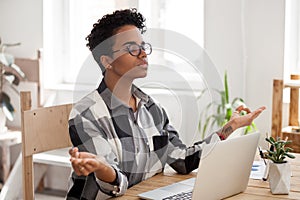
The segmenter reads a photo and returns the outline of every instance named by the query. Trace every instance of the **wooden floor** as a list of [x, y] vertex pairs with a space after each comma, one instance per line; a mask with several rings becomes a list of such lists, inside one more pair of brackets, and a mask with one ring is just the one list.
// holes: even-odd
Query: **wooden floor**
[[[51, 192], [46, 192], [42, 194], [43, 193], [36, 193], [35, 196], [35, 200], [63, 200], [65, 199], [64, 194], [61, 193], [63, 192], [58, 192], [54, 191], [54, 192], [49, 191]], [[1, 192], [2, 184], [0, 184], [0, 194]], [[56, 192], [57, 194], [54, 193]]]
[[66, 198], [62, 197], [54, 196], [50, 195], [42, 194], [36, 194], [35, 197], [36, 200], [63, 200]]
[[45, 189], [41, 192], [36, 192], [35, 195], [35, 199], [38, 200], [61, 200], [65, 199], [66, 193], [66, 191], [57, 190], [47, 189], [47, 188]]

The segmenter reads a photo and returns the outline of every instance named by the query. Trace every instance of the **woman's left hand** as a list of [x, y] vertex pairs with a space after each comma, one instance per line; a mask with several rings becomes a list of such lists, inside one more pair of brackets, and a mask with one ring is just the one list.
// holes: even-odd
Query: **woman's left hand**
[[[251, 125], [251, 124], [255, 118], [257, 118], [262, 112], [262, 111], [266, 109], [265, 105], [251, 112], [249, 108], [246, 108], [241, 105], [234, 112], [231, 117], [230, 121], [234, 121], [235, 126], [236, 124], [236, 129], [242, 127]], [[247, 113], [248, 114], [242, 115], [240, 115], [241, 111], [242, 113], [243, 111]]]

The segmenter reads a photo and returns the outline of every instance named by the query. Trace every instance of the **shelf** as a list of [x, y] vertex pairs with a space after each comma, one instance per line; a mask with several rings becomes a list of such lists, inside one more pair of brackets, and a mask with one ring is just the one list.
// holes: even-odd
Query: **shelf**
[[296, 88], [300, 88], [300, 80], [289, 80], [289, 81], [284, 83], [284, 87]]
[[286, 139], [284, 138], [288, 137], [288, 140], [292, 140], [292, 143], [287, 146], [291, 147], [293, 150], [293, 152], [300, 152], [300, 132], [294, 131], [293, 128], [299, 128], [299, 125], [298, 127], [296, 126], [287, 126], [289, 127], [284, 127], [282, 130], [282, 139]]
[[[296, 127], [299, 127], [299, 112], [298, 114], [299, 106], [299, 101], [300, 75], [291, 75], [291, 79], [299, 79], [297, 80], [291, 80], [283, 84], [283, 80], [273, 79], [273, 88], [272, 111], [272, 131], [271, 135], [275, 138], [280, 137], [284, 140], [287, 136], [289, 140], [294, 141], [289, 146], [293, 148], [293, 152], [300, 153], [300, 133], [295, 130]], [[287, 87], [291, 88], [290, 95], [289, 114], [288, 127], [282, 128], [282, 118], [283, 112], [282, 108], [283, 102], [283, 90]]]
[[300, 130], [300, 127], [298, 126], [286, 126], [288, 127], [284, 127], [282, 130], [282, 132], [287, 132], [295, 134], [300, 134], [300, 131], [297, 130]]

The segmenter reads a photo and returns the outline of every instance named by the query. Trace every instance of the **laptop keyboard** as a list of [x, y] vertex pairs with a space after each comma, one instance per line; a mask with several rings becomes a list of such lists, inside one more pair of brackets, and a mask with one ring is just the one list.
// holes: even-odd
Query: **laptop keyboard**
[[188, 192], [185, 192], [170, 196], [163, 199], [164, 200], [191, 200], [192, 198], [192, 191]]

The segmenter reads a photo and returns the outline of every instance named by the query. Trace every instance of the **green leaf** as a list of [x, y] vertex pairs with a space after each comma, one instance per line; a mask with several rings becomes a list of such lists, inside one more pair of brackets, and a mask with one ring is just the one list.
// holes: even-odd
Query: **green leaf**
[[5, 92], [1, 92], [0, 95], [0, 102], [1, 108], [2, 108], [5, 115], [10, 121], [12, 121], [14, 117], [14, 109], [10, 101], [10, 99], [9, 97]]
[[233, 99], [232, 104], [238, 103], [239, 102], [244, 103], [244, 100], [241, 98], [237, 97]]
[[271, 139], [273, 137], [267, 138], [264, 139], [272, 145], [274, 145], [274, 143], [275, 141]]
[[273, 145], [275, 143], [275, 139], [272, 137], [270, 137], [270, 141], [272, 141]]
[[257, 130], [257, 127], [255, 123], [253, 122], [252, 121], [251, 125], [253, 129], [253, 130]]
[[295, 156], [291, 154], [287, 153], [285, 155], [290, 158], [293, 159], [295, 159]]
[[227, 103], [226, 99], [226, 95], [225, 91], [221, 91], [220, 93], [221, 97], [221, 105], [219, 106], [223, 106], [221, 107], [225, 108], [225, 106]]
[[232, 115], [232, 111], [231, 107], [230, 107], [226, 109], [226, 114], [225, 118], [228, 122], [229, 121]]
[[293, 141], [289, 140], [285, 142], [286, 145], [289, 144], [293, 143], [291, 142]]
[[201, 99], [204, 94], [205, 94], [208, 89], [209, 88], [204, 88], [206, 89], [201, 90], [199, 96], [195, 97], [197, 98], [197, 100]]
[[289, 147], [286, 147], [285, 150], [286, 152], [290, 152], [294, 150], [293, 149]]
[[229, 102], [229, 95], [228, 86], [227, 75], [227, 71], [225, 71], [224, 79], [225, 91], [225, 101], [227, 105]]

